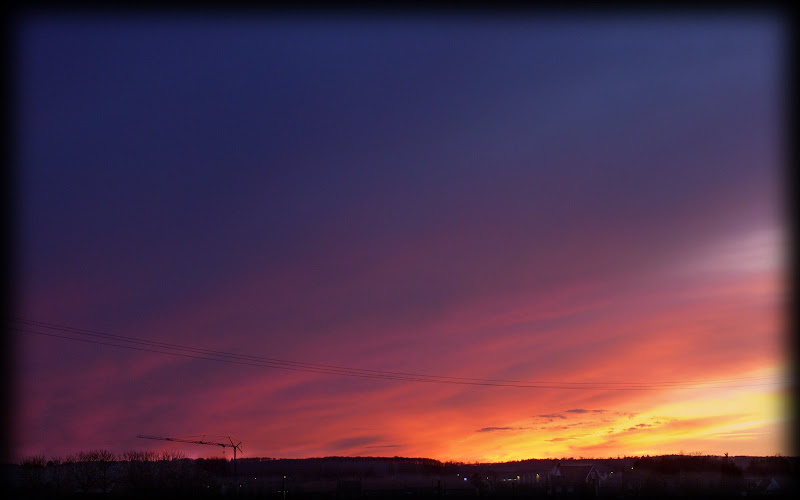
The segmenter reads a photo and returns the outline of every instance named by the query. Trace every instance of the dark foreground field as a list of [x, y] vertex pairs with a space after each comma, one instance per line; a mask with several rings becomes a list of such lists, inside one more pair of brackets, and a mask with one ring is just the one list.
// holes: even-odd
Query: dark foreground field
[[64, 460], [47, 460], [38, 456], [3, 468], [3, 488], [14, 498], [264, 498], [271, 499], [430, 498], [602, 498], [614, 499], [651, 498], [794, 498], [797, 457], [725, 457], [685, 455], [607, 459], [550, 459], [488, 464], [469, 464], [417, 458], [334, 457], [302, 459], [247, 458], [234, 461], [222, 459], [191, 459], [175, 456], [133, 452], [117, 458], [107, 451], [93, 451]]

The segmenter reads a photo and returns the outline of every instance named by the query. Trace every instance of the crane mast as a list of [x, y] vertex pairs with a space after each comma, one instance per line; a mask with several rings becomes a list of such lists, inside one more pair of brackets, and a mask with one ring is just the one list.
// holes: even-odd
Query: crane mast
[[232, 438], [228, 436], [225, 436], [229, 442], [224, 442], [206, 441], [204, 435], [202, 439], [191, 439], [149, 435], [137, 435], [137, 438], [159, 440], [185, 443], [205, 445], [219, 446], [223, 448], [223, 452], [226, 447], [232, 448], [234, 452], [234, 457], [233, 461], [234, 465], [234, 473], [236, 473], [236, 458], [237, 450], [241, 452], [242, 448], [241, 445], [241, 441], [235, 444], [234, 443]]

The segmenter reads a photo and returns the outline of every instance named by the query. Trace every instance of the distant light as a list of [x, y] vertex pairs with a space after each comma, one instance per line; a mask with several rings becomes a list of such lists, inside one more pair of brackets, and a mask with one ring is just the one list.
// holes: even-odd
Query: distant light
[[463, 478], [464, 481], [468, 481], [467, 480], [466, 476], [465, 478]]

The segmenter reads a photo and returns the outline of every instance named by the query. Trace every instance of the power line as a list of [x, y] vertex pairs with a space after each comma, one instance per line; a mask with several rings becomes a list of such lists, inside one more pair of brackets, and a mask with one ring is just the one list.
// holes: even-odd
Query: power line
[[[17, 320], [21, 322], [67, 332], [113, 339], [119, 341], [156, 347], [160, 349], [146, 349], [123, 345], [100, 342], [89, 342], [105, 345], [216, 361], [238, 362], [242, 364], [308, 371], [319, 373], [334, 374], [419, 381], [457, 381], [496, 385], [528, 384], [537, 386], [548, 385], [555, 385], [559, 388], [568, 385], [588, 386], [609, 385], [619, 385], [629, 387], [646, 387], [676, 385], [702, 385], [707, 387], [709, 383], [714, 383], [753, 380], [762, 380], [770, 377], [744, 377], [732, 379], [717, 379], [700, 382], [693, 381], [647, 383], [625, 382], [537, 382], [518, 380], [490, 379], [480, 379], [460, 377], [448, 377], [399, 372], [361, 369], [291, 361], [230, 353], [117, 335], [42, 322], [26, 320]], [[49, 336], [81, 341], [88, 340], [28, 330], [19, 330]], [[163, 348], [191, 352], [192, 354], [164, 351]], [[215, 356], [210, 358], [205, 356]]]
[[[429, 375], [414, 373], [353, 368], [322, 364], [298, 362], [266, 357], [238, 354], [149, 340], [133, 337], [112, 334], [37, 321], [17, 319], [22, 323], [84, 335], [107, 338], [126, 342], [160, 347], [170, 349], [189, 351], [197, 353], [267, 362], [273, 363], [322, 369], [340, 370], [363, 373], [387, 374], [401, 376], [462, 380], [486, 382], [535, 383], [557, 383], [555, 382], [535, 382], [523, 380], [495, 379], [486, 379]], [[665, 381], [654, 383], [620, 382], [602, 382], [602, 384], [637, 385], [683, 385], [687, 384], [696, 385], [697, 381]], [[708, 380], [702, 383], [715, 382], [733, 382], [751, 380], [762, 380], [771, 376], [761, 376], [759, 377], [744, 377]], [[560, 384], [598, 384], [598, 382], [556, 382]]]
[[[554, 382], [456, 377], [342, 367], [340, 366], [301, 362], [250, 355], [245, 355], [106, 333], [50, 323], [17, 318], [15, 321], [29, 328], [13, 326], [12, 329], [20, 332], [133, 350], [165, 354], [187, 358], [322, 374], [390, 380], [467, 385], [551, 389], [584, 389], [627, 390], [662, 390], [666, 388], [683, 389], [722, 388], [738, 388], [774, 384], [774, 382], [762, 383], [736, 383], [761, 381], [775, 378], [770, 376], [732, 378], [701, 381], [676, 381], [647, 383], [641, 382]], [[30, 328], [43, 328], [56, 331], [61, 333], [51, 333], [39, 331]], [[94, 338], [82, 338], [63, 334], [68, 334]], [[107, 341], [94, 340], [100, 338]]]

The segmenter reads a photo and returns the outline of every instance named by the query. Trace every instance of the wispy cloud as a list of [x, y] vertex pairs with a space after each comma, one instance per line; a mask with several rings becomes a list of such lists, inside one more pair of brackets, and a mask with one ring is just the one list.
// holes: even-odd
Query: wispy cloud
[[607, 410], [599, 409], [588, 410], [586, 409], [568, 409], [570, 410], [565, 410], [565, 413], [581, 414], [594, 413], [603, 413]]
[[487, 432], [507, 431], [516, 430], [523, 430], [528, 428], [526, 427], [515, 427], [503, 426], [501, 427], [486, 427], [479, 429], [474, 432], [482, 432], [480, 433]]
[[534, 418], [538, 420], [545, 420], [549, 422], [551, 422], [555, 419], [564, 419], [568, 418], [564, 415], [559, 413], [553, 413], [551, 414], [546, 414], [536, 415]]
[[358, 437], [343, 438], [329, 443], [328, 446], [332, 449], [338, 451], [350, 449], [352, 448], [363, 447], [382, 440], [382, 438], [375, 436], [356, 436]]

